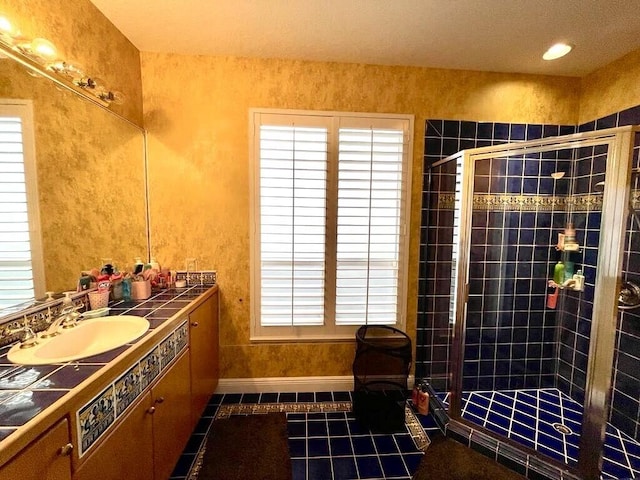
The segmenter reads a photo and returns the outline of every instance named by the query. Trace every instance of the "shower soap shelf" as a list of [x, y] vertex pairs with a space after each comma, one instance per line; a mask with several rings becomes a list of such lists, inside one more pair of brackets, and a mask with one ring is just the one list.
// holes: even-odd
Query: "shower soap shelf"
[[558, 233], [558, 241], [554, 248], [558, 251], [575, 252], [580, 252], [580, 245], [572, 239], [575, 238], [567, 239], [566, 235], [562, 233]]
[[556, 288], [577, 291], [584, 291], [584, 282], [577, 282], [575, 278], [567, 280], [561, 284], [556, 283], [553, 279], [548, 281], [548, 286], [552, 288]]

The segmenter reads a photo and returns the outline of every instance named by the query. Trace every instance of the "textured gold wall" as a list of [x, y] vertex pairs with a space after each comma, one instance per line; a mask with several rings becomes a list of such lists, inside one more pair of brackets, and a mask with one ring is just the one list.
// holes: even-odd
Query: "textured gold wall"
[[350, 343], [253, 344], [249, 342], [249, 156], [248, 110], [252, 107], [370, 112], [407, 113], [415, 115], [415, 121], [408, 313], [408, 330], [415, 339], [415, 334], [424, 122], [427, 118], [441, 118], [543, 123], [575, 124], [579, 97], [577, 79], [369, 65], [190, 56], [142, 53], [145, 128], [149, 130], [149, 168], [152, 252], [161, 263], [182, 268], [186, 257], [198, 257], [199, 266], [218, 270], [221, 293], [221, 358], [223, 378], [322, 375], [350, 375], [354, 346]]
[[123, 105], [111, 105], [111, 109], [121, 114], [138, 125], [142, 126], [142, 96], [140, 78], [140, 54], [133, 44], [88, 0], [3, 0], [0, 9], [0, 15], [6, 16], [19, 31], [28, 38], [44, 37], [55, 44], [62, 59], [78, 61], [90, 75], [102, 79], [108, 88], [125, 93], [127, 100]]
[[640, 104], [640, 48], [582, 78], [582, 91], [580, 105], [579, 123], [583, 123], [623, 110]]
[[81, 270], [99, 265], [102, 258], [111, 257], [118, 266], [132, 265], [135, 256], [146, 256], [146, 218], [144, 188], [143, 135], [141, 130], [110, 113], [67, 91], [62, 90], [46, 79], [33, 77], [14, 61], [0, 58], [0, 99], [25, 99], [33, 101], [33, 115], [39, 206], [45, 274], [45, 289], [57, 292], [74, 289]]

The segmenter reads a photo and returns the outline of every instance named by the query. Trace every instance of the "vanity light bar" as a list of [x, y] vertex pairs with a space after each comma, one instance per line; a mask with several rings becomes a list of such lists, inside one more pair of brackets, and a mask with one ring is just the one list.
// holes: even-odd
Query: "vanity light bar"
[[38, 38], [31, 40], [24, 38], [5, 16], [0, 16], [0, 53], [16, 61], [31, 71], [51, 80], [60, 86], [67, 87], [75, 93], [103, 107], [108, 107], [111, 103], [120, 104], [124, 103], [124, 95], [119, 92], [111, 91], [105, 87], [94, 77], [90, 76], [83, 72], [81, 67], [74, 63], [66, 60], [57, 59], [57, 50], [54, 44], [45, 38]]

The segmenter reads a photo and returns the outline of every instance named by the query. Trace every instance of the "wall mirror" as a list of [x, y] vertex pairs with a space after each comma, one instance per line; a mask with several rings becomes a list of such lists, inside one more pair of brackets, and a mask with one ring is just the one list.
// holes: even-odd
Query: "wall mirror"
[[[100, 266], [104, 259], [110, 259], [120, 270], [129, 268], [136, 257], [148, 258], [148, 234], [144, 131], [127, 120], [49, 79], [35, 73], [12, 58], [4, 56], [0, 49], [0, 103], [30, 103], [32, 110], [33, 138], [35, 157], [41, 244], [43, 261], [44, 290], [57, 292], [75, 290], [80, 271]], [[16, 308], [0, 310], [0, 324], [5, 316], [14, 312]]]

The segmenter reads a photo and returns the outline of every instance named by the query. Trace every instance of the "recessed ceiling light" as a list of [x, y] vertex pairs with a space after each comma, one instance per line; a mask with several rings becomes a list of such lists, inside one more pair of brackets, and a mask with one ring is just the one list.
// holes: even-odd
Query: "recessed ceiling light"
[[566, 55], [572, 50], [573, 46], [565, 43], [556, 43], [549, 48], [543, 55], [543, 60], [552, 60], [557, 59]]

